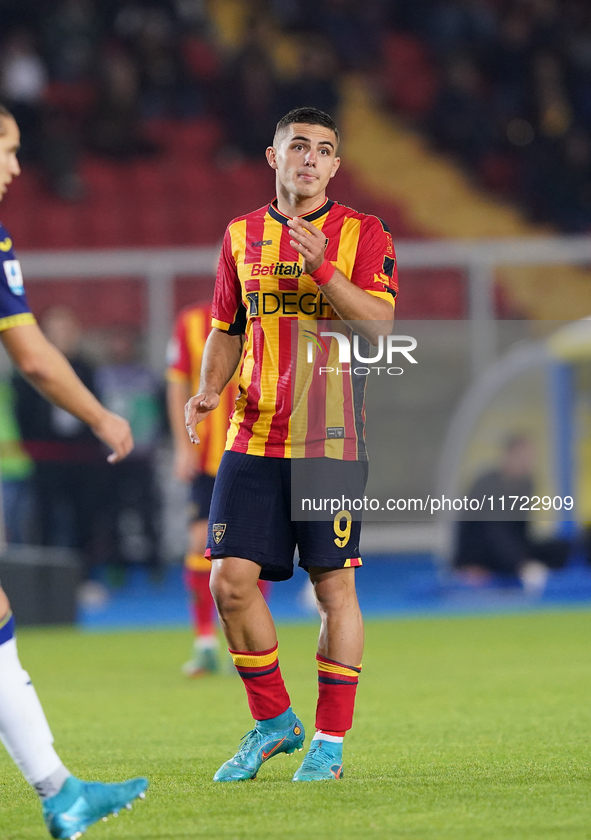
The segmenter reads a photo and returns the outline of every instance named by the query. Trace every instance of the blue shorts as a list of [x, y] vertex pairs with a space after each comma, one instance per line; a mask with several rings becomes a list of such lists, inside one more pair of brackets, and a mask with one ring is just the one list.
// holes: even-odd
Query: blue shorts
[[190, 488], [189, 513], [189, 518], [191, 522], [197, 522], [203, 520], [207, 520], [209, 516], [215, 477], [202, 473], [192, 481]]
[[328, 512], [312, 521], [294, 521], [292, 514], [292, 482], [304, 473], [309, 478], [310, 494], [314, 493], [313, 485], [321, 484], [321, 492], [326, 495], [329, 484], [353, 498], [362, 497], [367, 479], [367, 462], [326, 459], [290, 459], [256, 456], [226, 450], [223, 456], [216, 478], [208, 526], [207, 556], [212, 559], [231, 556], [250, 560], [261, 566], [260, 579], [274, 581], [287, 580], [293, 576], [294, 554], [297, 545], [299, 554], [299, 566], [307, 570], [313, 566], [330, 569], [360, 566], [359, 543], [361, 524], [360, 514], [347, 511]]

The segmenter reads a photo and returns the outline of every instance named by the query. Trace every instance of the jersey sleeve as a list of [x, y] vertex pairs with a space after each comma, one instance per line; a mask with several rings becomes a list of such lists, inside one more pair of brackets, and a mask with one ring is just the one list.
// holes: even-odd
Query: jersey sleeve
[[242, 301], [242, 293], [235, 260], [232, 250], [232, 240], [229, 227], [225, 234], [222, 246], [216, 277], [212, 309], [212, 327], [219, 329], [234, 335], [245, 333], [246, 327], [246, 311]]
[[173, 333], [170, 339], [167, 349], [167, 362], [168, 364], [166, 376], [167, 380], [173, 382], [189, 382], [191, 378], [191, 362], [187, 339], [186, 319], [183, 312], [177, 318], [173, 329]]
[[398, 288], [398, 282], [396, 260], [391, 233], [386, 224], [376, 216], [366, 216], [362, 223], [357, 252], [351, 279], [354, 284], [375, 296], [388, 300], [394, 306]]
[[11, 240], [4, 228], [0, 224], [0, 331], [26, 324], [35, 324], [35, 319], [29, 307], [24, 288], [21, 266], [14, 253]]

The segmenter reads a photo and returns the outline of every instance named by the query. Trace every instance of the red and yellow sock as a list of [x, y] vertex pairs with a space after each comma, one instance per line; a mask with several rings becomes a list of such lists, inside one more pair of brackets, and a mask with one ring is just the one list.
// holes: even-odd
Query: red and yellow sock
[[356, 692], [361, 666], [350, 666], [329, 659], [317, 653], [319, 692], [316, 716], [316, 729], [336, 737], [341, 737], [351, 728], [354, 709]]
[[196, 637], [207, 637], [215, 635], [215, 617], [216, 613], [215, 606], [209, 587], [211, 565], [207, 571], [199, 571], [186, 568], [185, 573], [185, 582], [191, 596], [191, 610], [194, 629]]
[[283, 714], [290, 707], [290, 699], [285, 687], [278, 661], [278, 643], [271, 649], [258, 652], [243, 652], [230, 650], [234, 664], [245, 685], [249, 706], [254, 720], [267, 720]]

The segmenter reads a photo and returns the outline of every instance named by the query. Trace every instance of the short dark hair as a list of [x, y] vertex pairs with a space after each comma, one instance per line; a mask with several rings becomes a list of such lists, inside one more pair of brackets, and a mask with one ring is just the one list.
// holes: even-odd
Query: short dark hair
[[278, 121], [276, 128], [276, 134], [287, 128], [290, 124], [299, 123], [313, 125], [319, 125], [327, 128], [334, 132], [338, 144], [340, 138], [338, 129], [335, 122], [331, 116], [324, 112], [314, 107], [300, 107], [291, 110]]
[[2, 123], [4, 118], [14, 119], [12, 113], [0, 102], [0, 135], [5, 134], [4, 128]]

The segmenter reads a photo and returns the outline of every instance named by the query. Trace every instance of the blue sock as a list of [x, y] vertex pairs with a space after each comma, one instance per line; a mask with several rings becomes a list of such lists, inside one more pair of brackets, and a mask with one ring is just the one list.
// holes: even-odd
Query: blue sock
[[296, 717], [290, 706], [286, 711], [277, 717], [262, 721], [256, 721], [256, 727], [260, 732], [267, 733], [274, 732], [286, 729], [294, 723]]

